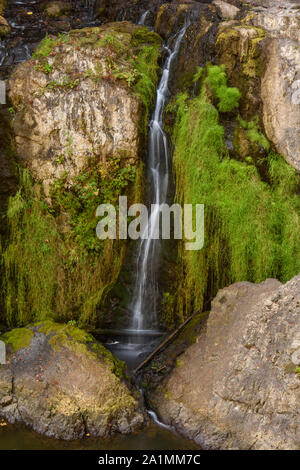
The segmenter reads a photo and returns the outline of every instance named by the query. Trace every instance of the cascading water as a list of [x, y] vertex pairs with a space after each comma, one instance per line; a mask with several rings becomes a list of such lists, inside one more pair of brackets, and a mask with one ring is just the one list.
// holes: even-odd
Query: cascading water
[[148, 238], [141, 238], [138, 254], [136, 280], [132, 305], [131, 310], [133, 315], [132, 324], [132, 329], [141, 332], [146, 329], [153, 329], [157, 327], [157, 306], [158, 300], [157, 269], [161, 246], [161, 241], [155, 238], [155, 234], [159, 233], [160, 217], [160, 205], [166, 203], [168, 191], [170, 171], [169, 166], [169, 151], [167, 137], [163, 129], [163, 124], [162, 120], [164, 108], [169, 95], [169, 87], [170, 71], [173, 63], [179, 51], [180, 45], [189, 23], [186, 20], [184, 25], [177, 36], [173, 50], [166, 46], [168, 54], [163, 70], [162, 76], [157, 91], [156, 106], [149, 127], [148, 170], [148, 179], [150, 187], [150, 203], [155, 205], [148, 220], [146, 231]]

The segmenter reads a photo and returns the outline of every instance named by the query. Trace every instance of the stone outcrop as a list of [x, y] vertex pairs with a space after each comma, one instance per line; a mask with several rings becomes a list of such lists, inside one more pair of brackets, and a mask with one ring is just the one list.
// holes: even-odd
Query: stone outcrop
[[143, 118], [144, 107], [140, 97], [135, 93], [133, 84], [139, 77], [138, 71], [129, 62], [137, 59], [138, 41], [140, 46], [152, 44], [160, 45], [159, 37], [144, 30], [139, 40], [135, 33], [141, 29], [129, 23], [115, 24], [104, 27], [74, 31], [65, 37], [46, 39], [37, 51], [33, 60], [19, 65], [10, 80], [10, 97], [17, 111], [14, 120], [14, 128], [17, 150], [22, 161], [31, 171], [35, 178], [43, 182], [46, 194], [51, 183], [66, 174], [69, 184], [86, 166], [88, 161], [105, 165], [108, 159], [113, 157], [122, 159], [123, 165], [136, 165], [139, 160], [139, 152], [143, 143], [139, 125]]
[[67, 440], [81, 438], [86, 435], [106, 437], [116, 432], [125, 433], [132, 432], [142, 427], [146, 420], [143, 409], [139, 402], [139, 394], [136, 388], [130, 384], [127, 378], [125, 364], [112, 357], [111, 353], [84, 331], [70, 325], [60, 325], [48, 321], [35, 326], [14, 330], [0, 337], [7, 343], [7, 365], [0, 365], [0, 416], [11, 423], [22, 422], [44, 435]]
[[10, 33], [10, 27], [7, 22], [5, 18], [1, 16], [0, 17], [0, 37], [3, 37]]
[[288, 2], [269, 2], [267, 9], [257, 6], [249, 17], [248, 22], [259, 28], [263, 28], [269, 40], [266, 44], [266, 66], [261, 85], [261, 95], [263, 103], [263, 121], [267, 136], [275, 145], [278, 151], [283, 154], [288, 162], [298, 170], [300, 170], [300, 69], [300, 27], [300, 10], [299, 5], [292, 1]]
[[295, 369], [299, 365], [300, 329], [300, 274], [284, 285], [275, 280], [269, 280], [257, 285], [245, 282], [235, 284], [220, 291], [212, 304], [212, 308], [206, 327], [200, 330], [193, 345], [179, 357], [175, 368], [148, 397], [151, 407], [156, 411], [163, 422], [173, 425], [180, 432], [193, 439], [205, 449], [298, 449], [300, 444], [299, 412], [300, 386], [300, 378]]

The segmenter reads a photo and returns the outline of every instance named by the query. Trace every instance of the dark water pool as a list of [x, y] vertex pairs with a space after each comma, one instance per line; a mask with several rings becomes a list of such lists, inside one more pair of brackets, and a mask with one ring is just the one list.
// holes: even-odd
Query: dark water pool
[[139, 433], [126, 436], [122, 436], [118, 435], [110, 439], [89, 438], [79, 441], [66, 442], [54, 439], [46, 438], [21, 425], [8, 425], [0, 428], [0, 450], [187, 450], [198, 449], [194, 442], [177, 435], [170, 431], [162, 428], [154, 423], [151, 423], [147, 429]]

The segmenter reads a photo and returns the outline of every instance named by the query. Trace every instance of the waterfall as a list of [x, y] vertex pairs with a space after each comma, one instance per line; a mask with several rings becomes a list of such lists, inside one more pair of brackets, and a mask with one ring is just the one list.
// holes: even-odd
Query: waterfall
[[147, 17], [150, 12], [150, 10], [148, 10], [144, 12], [141, 17], [138, 23], [140, 25], [144, 25], [145, 23], [145, 21]]
[[163, 113], [167, 99], [169, 95], [169, 87], [168, 89], [171, 68], [179, 50], [181, 42], [188, 26], [186, 21], [184, 25], [177, 36], [172, 50], [168, 45], [166, 48], [168, 55], [163, 70], [161, 79], [157, 90], [156, 105], [149, 126], [148, 161], [148, 182], [150, 189], [150, 203], [156, 205], [148, 220], [146, 231], [148, 238], [141, 237], [137, 259], [136, 279], [134, 291], [133, 301], [131, 305], [131, 310], [133, 315], [132, 322], [132, 329], [140, 332], [145, 329], [154, 329], [157, 325], [157, 308], [158, 298], [157, 269], [161, 248], [161, 241], [154, 238], [160, 224], [160, 212], [159, 205], [165, 203], [167, 199], [170, 172], [169, 165], [169, 152], [167, 136], [163, 130]]

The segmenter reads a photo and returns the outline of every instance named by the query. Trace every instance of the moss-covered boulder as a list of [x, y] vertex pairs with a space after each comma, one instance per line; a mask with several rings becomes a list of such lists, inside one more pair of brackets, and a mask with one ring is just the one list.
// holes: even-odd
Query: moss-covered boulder
[[138, 429], [146, 422], [138, 391], [129, 381], [125, 365], [117, 359], [90, 335], [74, 326], [59, 324], [47, 321], [24, 328], [16, 329], [4, 334], [1, 338], [7, 345], [7, 365], [0, 365], [0, 416], [12, 423], [23, 422], [38, 432], [49, 436], [68, 440], [82, 438], [87, 434], [102, 437], [111, 435], [116, 432], [128, 433]]
[[[156, 381], [159, 381], [159, 375], [164, 377], [155, 390], [148, 389], [147, 398], [150, 406], [156, 411], [163, 422], [173, 426], [180, 432], [196, 441], [204, 449], [251, 449], [257, 450], [276, 449], [295, 450], [299, 448], [299, 415], [300, 383], [299, 369], [300, 323], [299, 309], [300, 299], [300, 274], [284, 285], [271, 278], [261, 284], [241, 283], [232, 285], [220, 291], [212, 304], [212, 309], [206, 325], [196, 335], [195, 342], [178, 358], [174, 371], [163, 376], [163, 366], [168, 367], [167, 360], [156, 368]], [[172, 346], [165, 351], [165, 358], [172, 355]], [[152, 374], [155, 374], [155, 369], [153, 364]]]
[[240, 110], [244, 119], [250, 119], [258, 115], [261, 123], [263, 114], [262, 107], [262, 102], [260, 93], [261, 87], [261, 79], [264, 71], [265, 63], [265, 51], [264, 47], [266, 34], [262, 29], [252, 27], [241, 22], [221, 22], [216, 37], [216, 53], [217, 63], [226, 65], [226, 69], [230, 84], [238, 87], [242, 93]]

